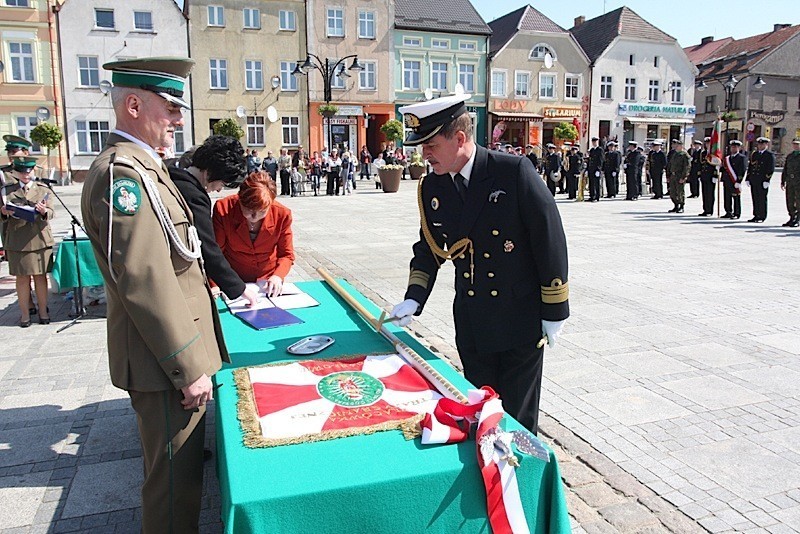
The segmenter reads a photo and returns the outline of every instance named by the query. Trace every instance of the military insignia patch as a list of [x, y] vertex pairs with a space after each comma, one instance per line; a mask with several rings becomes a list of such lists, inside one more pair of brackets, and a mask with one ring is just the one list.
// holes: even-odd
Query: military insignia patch
[[505, 240], [503, 248], [504, 248], [504, 252], [508, 253], [512, 252], [515, 246], [513, 242], [509, 240]]
[[438, 210], [439, 206], [439, 201], [437, 197], [433, 197], [431, 201], [431, 208], [434, 210]]
[[114, 180], [111, 193], [111, 199], [113, 207], [122, 214], [127, 215], [134, 215], [138, 210], [140, 206], [141, 194], [141, 190], [139, 184], [134, 180], [127, 178], [123, 178]]
[[488, 201], [491, 202], [497, 203], [500, 196], [507, 193], [503, 190], [494, 190], [496, 191], [491, 192], [488, 198]]

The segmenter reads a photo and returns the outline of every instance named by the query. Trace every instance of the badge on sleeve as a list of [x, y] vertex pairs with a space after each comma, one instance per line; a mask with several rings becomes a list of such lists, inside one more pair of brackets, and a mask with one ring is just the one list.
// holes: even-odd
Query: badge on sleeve
[[434, 210], [438, 210], [439, 206], [439, 201], [437, 197], [433, 197], [431, 201], [431, 208]]
[[134, 215], [138, 210], [140, 206], [141, 194], [141, 190], [139, 184], [134, 180], [128, 178], [114, 179], [111, 194], [112, 205], [116, 210], [125, 215]]

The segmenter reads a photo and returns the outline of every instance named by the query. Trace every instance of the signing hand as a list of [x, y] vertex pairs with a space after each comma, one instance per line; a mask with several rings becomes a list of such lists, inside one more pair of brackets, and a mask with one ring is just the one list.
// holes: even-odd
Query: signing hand
[[412, 299], [407, 299], [394, 307], [391, 312], [391, 317], [397, 318], [391, 322], [399, 326], [404, 327], [411, 323], [414, 313], [416, 313], [419, 308], [419, 303]]
[[249, 287], [246, 286], [245, 290], [240, 297], [246, 300], [248, 307], [252, 307], [257, 303], [258, 299], [258, 293]]
[[184, 398], [181, 402], [185, 410], [193, 410], [204, 405], [213, 398], [213, 385], [210, 378], [205, 374], [189, 385], [181, 388]]
[[272, 275], [266, 282], [264, 289], [265, 293], [268, 297], [279, 296], [282, 294], [283, 280], [278, 275]]

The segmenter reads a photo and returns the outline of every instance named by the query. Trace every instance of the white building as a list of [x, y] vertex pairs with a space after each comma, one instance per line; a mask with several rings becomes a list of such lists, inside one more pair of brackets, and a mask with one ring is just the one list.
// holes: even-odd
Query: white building
[[[102, 149], [109, 131], [114, 128], [114, 116], [110, 98], [101, 87], [101, 81], [110, 80], [110, 73], [101, 67], [105, 62], [151, 56], [188, 56], [188, 20], [173, 0], [128, 0], [124, 2], [103, 0], [65, 0], [57, 9], [63, 85], [66, 134], [70, 166], [74, 177], [79, 179]], [[176, 132], [175, 152], [180, 153], [191, 144], [191, 112], [184, 115], [185, 124], [182, 132]], [[191, 103], [188, 83], [185, 101]]]
[[695, 78], [697, 71], [675, 39], [647, 22], [626, 6], [587, 21], [582, 17], [575, 18], [575, 27], [569, 29], [586, 53], [592, 65], [590, 100], [589, 136], [599, 136], [603, 141], [616, 140], [624, 145], [632, 139], [642, 145], [657, 139], [687, 138], [687, 126], [692, 124], [695, 116], [694, 95]]

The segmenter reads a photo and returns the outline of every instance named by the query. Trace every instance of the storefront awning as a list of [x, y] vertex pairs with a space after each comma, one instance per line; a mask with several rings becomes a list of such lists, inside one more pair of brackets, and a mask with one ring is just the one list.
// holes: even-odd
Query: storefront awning
[[544, 118], [543, 116], [535, 113], [506, 113], [490, 111], [489, 113], [501, 119], [511, 121], [519, 121], [540, 120]]
[[694, 119], [690, 118], [661, 118], [629, 117], [623, 117], [623, 119], [636, 124], [690, 124], [694, 122]]

